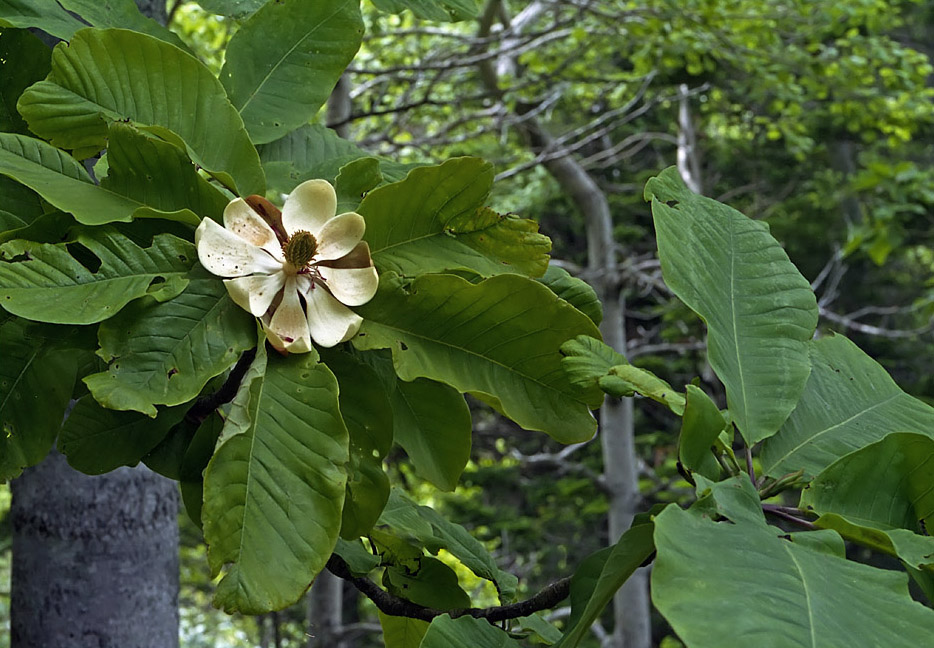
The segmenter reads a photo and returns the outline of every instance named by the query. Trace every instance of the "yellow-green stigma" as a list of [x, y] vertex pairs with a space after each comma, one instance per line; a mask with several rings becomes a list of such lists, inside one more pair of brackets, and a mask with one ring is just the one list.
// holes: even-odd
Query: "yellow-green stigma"
[[300, 270], [306, 267], [316, 254], [317, 250], [317, 241], [311, 233], [301, 230], [294, 233], [283, 246], [283, 253], [287, 262], [293, 266], [296, 270]]

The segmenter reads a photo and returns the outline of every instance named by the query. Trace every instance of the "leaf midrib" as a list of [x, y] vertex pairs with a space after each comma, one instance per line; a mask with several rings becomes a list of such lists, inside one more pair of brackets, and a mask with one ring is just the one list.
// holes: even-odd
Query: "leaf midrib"
[[296, 49], [317, 31], [342, 11], [343, 11], [350, 1], [343, 3], [332, 13], [322, 20], [311, 30], [307, 32], [284, 54], [279, 59], [249, 94], [247, 99], [242, 106], [238, 109], [238, 113], [242, 115], [247, 107], [264, 87], [275, 72], [282, 66], [284, 61], [292, 55]]
[[[521, 372], [492, 358], [485, 356], [466, 348], [457, 346], [439, 339], [431, 338], [425, 335], [413, 332], [400, 327], [391, 325], [371, 319], [369, 321], [378, 326], [414, 337], [427, 342], [440, 345], [456, 351], [460, 351], [476, 358], [498, 366], [511, 373], [539, 385], [548, 390], [579, 403], [587, 405], [585, 402], [569, 394], [543, 382], [533, 376]], [[549, 329], [539, 329], [538, 333]]]

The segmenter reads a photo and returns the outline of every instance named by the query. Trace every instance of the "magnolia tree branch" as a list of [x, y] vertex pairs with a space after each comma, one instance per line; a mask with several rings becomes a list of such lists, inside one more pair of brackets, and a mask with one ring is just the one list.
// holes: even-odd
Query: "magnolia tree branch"
[[417, 619], [429, 622], [437, 616], [447, 614], [454, 618], [462, 616], [471, 616], [478, 619], [484, 619], [492, 623], [523, 617], [555, 606], [570, 595], [570, 578], [564, 578], [549, 585], [530, 598], [510, 605], [481, 608], [468, 608], [452, 610], [440, 610], [419, 605], [390, 593], [367, 578], [354, 576], [346, 562], [334, 553], [327, 562], [327, 570], [350, 583], [373, 602], [379, 610], [388, 615]]

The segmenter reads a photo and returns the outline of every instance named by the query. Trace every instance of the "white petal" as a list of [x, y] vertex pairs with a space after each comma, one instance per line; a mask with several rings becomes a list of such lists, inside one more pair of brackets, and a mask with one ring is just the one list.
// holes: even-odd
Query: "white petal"
[[276, 295], [283, 287], [285, 280], [285, 275], [282, 271], [269, 275], [255, 275], [225, 280], [224, 282], [233, 301], [242, 308], [258, 317], [265, 314]]
[[312, 337], [317, 344], [323, 347], [332, 347], [341, 342], [348, 340], [356, 334], [362, 323], [362, 318], [343, 305], [320, 285], [305, 293], [307, 305], [307, 323]]
[[282, 222], [287, 234], [291, 236], [296, 232], [300, 230], [308, 231], [317, 238], [322, 226], [335, 215], [337, 202], [336, 194], [334, 189], [326, 180], [309, 180], [298, 185], [286, 199], [282, 211]]
[[365, 231], [365, 221], [362, 216], [353, 212], [349, 212], [333, 217], [324, 224], [316, 237], [318, 246], [315, 256], [316, 261], [324, 261], [338, 259], [353, 251], [361, 240]]
[[195, 241], [200, 262], [210, 272], [221, 277], [238, 277], [256, 273], [269, 274], [281, 271], [282, 265], [261, 248], [228, 231], [209, 218], [205, 218], [196, 230]]
[[282, 261], [281, 245], [274, 231], [264, 219], [258, 214], [242, 198], [237, 198], [229, 203], [225, 209], [223, 215], [224, 227], [245, 240], [264, 249], [278, 259]]
[[358, 268], [335, 268], [323, 266], [318, 266], [318, 270], [322, 278], [326, 281], [327, 287], [334, 296], [341, 302], [349, 306], [357, 306], [367, 303], [376, 293], [379, 281], [377, 273], [374, 267]]
[[302, 353], [310, 351], [311, 345], [308, 323], [300, 302], [294, 275], [286, 278], [282, 301], [274, 313], [266, 328], [273, 333], [282, 341], [284, 350], [294, 353]]

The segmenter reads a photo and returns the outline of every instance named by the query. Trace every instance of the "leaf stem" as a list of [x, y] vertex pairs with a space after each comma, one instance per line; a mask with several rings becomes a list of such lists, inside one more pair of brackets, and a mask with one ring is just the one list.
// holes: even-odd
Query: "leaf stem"
[[245, 374], [255, 357], [257, 349], [253, 348], [243, 353], [221, 387], [216, 391], [197, 400], [184, 416], [186, 420], [195, 425], [199, 425], [219, 407], [233, 399]]

